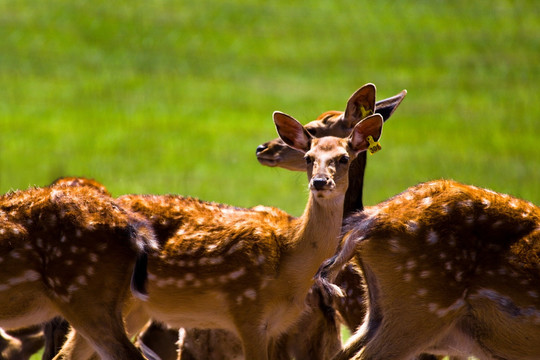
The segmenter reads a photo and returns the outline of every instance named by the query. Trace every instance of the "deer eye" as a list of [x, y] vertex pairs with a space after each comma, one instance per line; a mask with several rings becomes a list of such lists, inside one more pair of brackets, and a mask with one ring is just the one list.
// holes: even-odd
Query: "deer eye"
[[307, 130], [312, 136], [316, 136], [317, 130], [315, 129], [307, 129]]
[[305, 156], [304, 158], [306, 162], [307, 166], [308, 165], [312, 164], [313, 160], [310, 156]]
[[339, 159], [339, 163], [342, 164], [348, 164], [349, 160], [349, 156], [343, 155], [345, 156], [343, 156]]

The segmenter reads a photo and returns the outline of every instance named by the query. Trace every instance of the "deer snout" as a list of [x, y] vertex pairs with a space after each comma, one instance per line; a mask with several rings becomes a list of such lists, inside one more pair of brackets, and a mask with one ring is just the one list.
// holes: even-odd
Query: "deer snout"
[[314, 177], [313, 177], [310, 183], [310, 188], [313, 190], [321, 191], [322, 190], [328, 190], [333, 188], [334, 187], [334, 183], [332, 180], [325, 176], [316, 176]]
[[256, 149], [256, 155], [258, 155], [268, 148], [266, 144], [263, 144], [259, 145]]

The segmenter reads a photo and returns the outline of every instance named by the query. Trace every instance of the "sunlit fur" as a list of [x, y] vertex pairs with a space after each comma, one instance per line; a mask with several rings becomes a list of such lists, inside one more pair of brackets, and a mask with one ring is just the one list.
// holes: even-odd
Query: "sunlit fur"
[[362, 328], [353, 336], [337, 359], [408, 359], [422, 352], [426, 352], [460, 356], [474, 356], [480, 359], [540, 359], [540, 209], [532, 203], [492, 191], [444, 180], [418, 185], [376, 206], [349, 218], [345, 233], [345, 244], [340, 252], [322, 268], [321, 274], [335, 272], [353, 256], [364, 273], [368, 291], [368, 314]]
[[[2, 267], [0, 278], [0, 326], [7, 329], [24, 327], [42, 323], [60, 315], [67, 319], [77, 331], [85, 335], [103, 358], [137, 358], [139, 353], [124, 334], [120, 308], [129, 292], [135, 262], [137, 258], [156, 249], [152, 230], [143, 218], [120, 208], [111, 198], [90, 187], [77, 187], [59, 185], [12, 192], [0, 197], [0, 263]], [[136, 286], [132, 289], [140, 296], [145, 296], [144, 290]]]

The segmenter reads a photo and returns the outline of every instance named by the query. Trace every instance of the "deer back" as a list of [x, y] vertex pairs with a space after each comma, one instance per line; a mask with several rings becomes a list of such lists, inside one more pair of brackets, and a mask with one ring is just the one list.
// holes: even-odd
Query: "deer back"
[[418, 185], [378, 205], [351, 217], [347, 222], [343, 253], [333, 259], [336, 272], [350, 257], [355, 257], [362, 268], [368, 289], [368, 314], [364, 326], [352, 339], [338, 359], [349, 358], [359, 351], [367, 358], [376, 354], [385, 358], [398, 358], [396, 354], [403, 354], [403, 358], [424, 352], [461, 356], [493, 357], [523, 359], [538, 357], [540, 353], [540, 227], [540, 210], [532, 203], [488, 190], [449, 181], [441, 180]]

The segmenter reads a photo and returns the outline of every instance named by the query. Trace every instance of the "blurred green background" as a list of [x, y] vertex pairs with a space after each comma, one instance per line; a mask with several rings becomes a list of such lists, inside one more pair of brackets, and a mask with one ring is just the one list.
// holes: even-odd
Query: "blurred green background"
[[307, 198], [305, 175], [260, 166], [255, 157], [255, 146], [276, 136], [270, 114], [275, 110], [285, 111], [305, 123], [327, 110], [344, 110], [347, 98], [365, 82], [377, 84], [379, 100], [407, 89], [408, 96], [385, 127], [382, 152], [369, 158], [365, 189], [366, 204], [376, 203], [419, 182], [437, 178], [450, 178], [522, 197], [540, 204], [539, 90], [540, 86], [540, 1], [347, 1], [229, 1], [207, 0], [190, 1], [146, 0], [113, 1], [49, 0], [0, 0], [0, 192], [47, 184], [59, 176], [75, 175], [94, 178], [107, 186], [116, 196], [125, 193], [177, 193], [240, 206], [275, 205], [299, 216]]
[[275, 110], [287, 112], [306, 124], [325, 110], [344, 110], [347, 98], [364, 83], [373, 82], [378, 86], [378, 99], [389, 97], [406, 88], [409, 94], [385, 127], [382, 141], [383, 151], [369, 158], [365, 187], [365, 202], [372, 205], [419, 182], [437, 178], [449, 178], [511, 194], [540, 204], [540, 105], [540, 2], [499, 0], [411, 1], [318, 0], [302, 1], [208, 0], [186, 1], [152, 0], [109, 1], [55, 0], [0, 0], [0, 192], [47, 184], [59, 176], [86, 176], [102, 182], [116, 195], [127, 193], [177, 193], [240, 206], [273, 205], [299, 216], [307, 198], [305, 174], [261, 167], [255, 159], [255, 146], [276, 136], [270, 114]]

